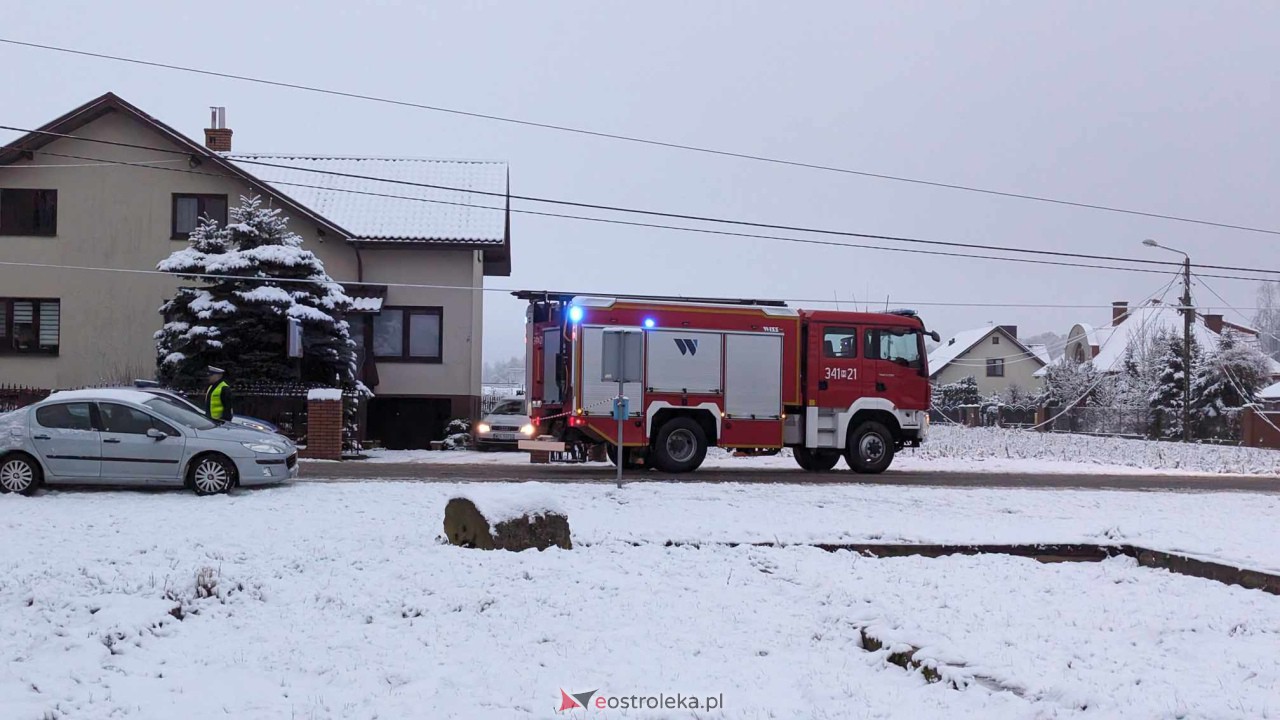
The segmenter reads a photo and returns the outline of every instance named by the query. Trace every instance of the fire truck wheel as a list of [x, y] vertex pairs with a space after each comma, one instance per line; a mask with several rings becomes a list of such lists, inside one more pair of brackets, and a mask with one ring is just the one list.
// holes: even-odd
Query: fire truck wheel
[[708, 446], [705, 432], [697, 422], [687, 417], [677, 417], [665, 423], [658, 433], [654, 447], [654, 458], [656, 466], [665, 472], [676, 473], [690, 472], [697, 469], [705, 458]]
[[811, 450], [807, 448], [799, 447], [794, 449], [793, 453], [798, 465], [804, 470], [814, 472], [826, 472], [834, 468], [841, 456], [839, 450]]
[[866, 474], [876, 474], [884, 472], [892, 462], [895, 451], [894, 438], [887, 428], [880, 423], [867, 421], [861, 424], [851, 432], [846, 452], [848, 465], [856, 472]]

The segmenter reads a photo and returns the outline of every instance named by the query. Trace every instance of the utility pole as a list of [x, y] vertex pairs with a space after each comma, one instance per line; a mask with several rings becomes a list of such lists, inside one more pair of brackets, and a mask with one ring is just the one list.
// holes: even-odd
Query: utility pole
[[1191, 412], [1192, 396], [1192, 336], [1195, 313], [1191, 292], [1191, 261], [1189, 255], [1182, 251], [1162, 245], [1152, 239], [1145, 239], [1142, 244], [1148, 247], [1158, 248], [1180, 254], [1184, 257], [1183, 268], [1183, 280], [1184, 290], [1181, 302], [1184, 319], [1183, 357], [1184, 377], [1182, 418], [1183, 430], [1183, 442], [1192, 442]]
[[1183, 277], [1184, 291], [1182, 301], [1184, 317], [1184, 341], [1183, 354], [1184, 376], [1183, 433], [1183, 440], [1188, 443], [1192, 441], [1191, 413], [1192, 395], [1192, 336], [1195, 311], [1192, 304], [1191, 287], [1191, 262], [1189, 256], [1185, 256], [1183, 268]]

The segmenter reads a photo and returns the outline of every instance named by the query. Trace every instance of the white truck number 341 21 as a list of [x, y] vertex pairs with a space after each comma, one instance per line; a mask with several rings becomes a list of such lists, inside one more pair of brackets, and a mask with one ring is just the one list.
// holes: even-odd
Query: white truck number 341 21
[[825, 379], [830, 380], [840, 380], [857, 381], [857, 368], [847, 368], [829, 367], [825, 369]]

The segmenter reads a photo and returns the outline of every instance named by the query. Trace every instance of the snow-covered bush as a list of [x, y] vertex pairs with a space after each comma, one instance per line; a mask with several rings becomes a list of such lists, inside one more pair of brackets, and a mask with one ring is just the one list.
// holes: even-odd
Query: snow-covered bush
[[445, 449], [450, 450], [465, 450], [470, 448], [472, 444], [471, 425], [469, 420], [459, 418], [450, 421], [446, 427], [446, 436], [444, 442]]
[[978, 404], [982, 398], [976, 381], [973, 376], [967, 376], [955, 382], [934, 386], [932, 390], [932, 404], [937, 407], [949, 409], [956, 408], [961, 406]]

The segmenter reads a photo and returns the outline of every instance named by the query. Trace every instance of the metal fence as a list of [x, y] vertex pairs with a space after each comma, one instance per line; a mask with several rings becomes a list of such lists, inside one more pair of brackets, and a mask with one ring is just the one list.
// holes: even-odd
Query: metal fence
[[931, 423], [956, 424], [968, 424], [967, 416], [971, 414], [976, 416], [977, 425], [987, 427], [1006, 427], [1023, 428], [1035, 425], [1038, 408], [1032, 405], [1019, 405], [986, 403], [982, 404], [947, 406], [933, 406], [930, 410], [930, 419]]
[[13, 411], [27, 406], [44, 399], [50, 394], [50, 390], [14, 385], [0, 385], [0, 413]]
[[[1047, 409], [1050, 420], [1047, 429], [1054, 432], [1116, 436], [1155, 439], [1181, 439], [1181, 412], [1141, 408], [1119, 408], [1084, 406], [1064, 410], [1058, 406]], [[1227, 444], [1239, 444], [1242, 440], [1243, 408], [1229, 408], [1212, 417], [1198, 415], [1192, 419], [1192, 438], [1198, 441]]]

